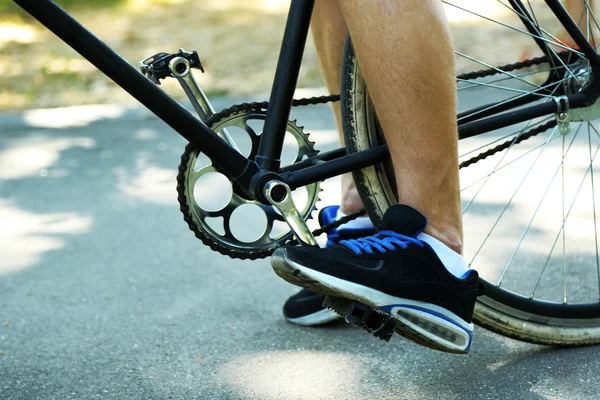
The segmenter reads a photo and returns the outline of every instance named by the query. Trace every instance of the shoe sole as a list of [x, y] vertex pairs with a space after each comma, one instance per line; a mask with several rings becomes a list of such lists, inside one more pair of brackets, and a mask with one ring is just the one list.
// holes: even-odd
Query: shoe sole
[[318, 311], [301, 317], [293, 318], [286, 318], [287, 321], [293, 324], [303, 326], [315, 326], [322, 325], [341, 319], [341, 316], [333, 311], [324, 308], [324, 309]]
[[474, 327], [472, 323], [468, 323], [447, 309], [428, 303], [395, 297], [365, 286], [316, 271], [290, 260], [285, 249], [280, 248], [275, 251], [271, 258], [271, 264], [276, 274], [288, 282], [307, 289], [329, 295], [358, 301], [387, 313], [397, 320], [396, 332], [402, 336], [419, 344], [441, 351], [460, 354], [465, 354], [469, 351], [472, 341]]

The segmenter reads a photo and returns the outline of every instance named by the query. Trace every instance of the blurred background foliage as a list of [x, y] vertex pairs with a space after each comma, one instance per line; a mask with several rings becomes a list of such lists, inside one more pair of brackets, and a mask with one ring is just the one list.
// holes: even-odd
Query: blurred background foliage
[[[270, 90], [290, 0], [55, 0], [80, 22], [135, 66], [146, 56], [159, 52], [175, 52], [180, 48], [197, 49], [206, 71], [196, 75], [204, 91], [210, 96], [220, 95], [239, 96], [257, 95], [265, 100]], [[137, 104], [132, 98], [10, 0], [0, 0], [0, 110], [55, 107], [72, 105], [110, 103]], [[518, 32], [451, 7], [446, 7], [457, 50], [493, 65], [501, 65], [518, 60], [531, 49], [536, 56], [534, 41]], [[517, 16], [502, 2], [491, 0], [453, 0], [453, 2], [516, 26], [521, 26]], [[324, 87], [313, 43], [309, 37], [298, 82], [298, 88]], [[537, 17], [553, 31], [552, 15], [542, 0], [529, 0], [538, 8]], [[185, 95], [174, 79], [162, 80], [162, 88], [177, 99], [185, 99]], [[483, 67], [457, 56], [457, 73], [476, 70]]]
[[[145, 57], [158, 51], [175, 52], [180, 48], [198, 50], [206, 71], [196, 75], [207, 95], [243, 96], [269, 93], [290, 0], [56, 0], [63, 7], [85, 26], [135, 66]], [[135, 104], [134, 100], [10, 0], [0, 0], [0, 110], [64, 106], [78, 104], [118, 103]], [[299, 87], [323, 87], [314, 49], [310, 40], [300, 78]], [[173, 79], [163, 81], [162, 88], [175, 97], [185, 99], [183, 92]]]

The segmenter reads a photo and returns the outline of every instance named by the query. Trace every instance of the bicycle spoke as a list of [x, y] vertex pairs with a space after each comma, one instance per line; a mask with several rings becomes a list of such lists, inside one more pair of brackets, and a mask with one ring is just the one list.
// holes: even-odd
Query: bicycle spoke
[[597, 42], [594, 35], [594, 31], [592, 26], [591, 21], [589, 18], [589, 9], [588, 12], [588, 27], [591, 43], [595, 50], [598, 47]]
[[486, 67], [494, 70], [500, 73], [506, 74], [510, 77], [539, 89], [541, 86], [533, 83], [521, 78], [516, 75], [506, 71], [504, 71], [492, 65], [464, 54], [458, 51], [455, 51], [455, 55], [456, 54], [472, 61]]
[[[535, 24], [536, 28], [538, 29], [544, 34], [548, 36], [554, 40], [555, 42], [564, 44], [562, 40], [543, 28], [539, 23], [538, 19], [535, 15], [535, 13], [534, 9], [529, 0], [527, 0], [528, 6], [529, 4], [529, 9], [534, 19], [534, 21], [530, 21]], [[576, 50], [570, 47], [569, 47], [570, 52]]]
[[[592, 12], [591, 11], [591, 16], [596, 26], [596, 29], [597, 27], [599, 31], [600, 29], [600, 24], [597, 19], [594, 13]], [[590, 9], [589, 2], [586, 0], [586, 4], [589, 12]], [[598, 46], [594, 46], [595, 48]]]
[[489, 174], [465, 208], [463, 209], [462, 214], [466, 213], [469, 208], [481, 191], [485, 185], [489, 180], [492, 174], [497, 171], [498, 167], [504, 159], [508, 154], [518, 139], [523, 133], [530, 125], [531, 121], [530, 120], [527, 124], [518, 134], [513, 140], [509, 147], [504, 153], [500, 159], [496, 164], [493, 169]]
[[[564, 44], [563, 41], [558, 38], [548, 31], [541, 27], [537, 18], [535, 14], [534, 8], [532, 6], [529, 0], [527, 0], [527, 2], [529, 6], [529, 11], [531, 14], [533, 18], [533, 20], [529, 19], [530, 22], [534, 24], [534, 25], [542, 34], [547, 36], [554, 40], [555, 42], [559, 43]], [[573, 50], [573, 49], [569, 47], [569, 51]], [[547, 43], [546, 46], [548, 46]], [[554, 60], [551, 61], [554, 62]]]
[[591, 141], [590, 124], [588, 121], [588, 140], [589, 150], [590, 164], [591, 174], [592, 196], [592, 203], [594, 227], [595, 248], [596, 252], [597, 273], [598, 279], [599, 299], [600, 301], [600, 260], [598, 244], [597, 224], [597, 220], [595, 202], [595, 195], [594, 174], [593, 167], [592, 150]]
[[[462, 82], [472, 82], [474, 85], [481, 86], [496, 88], [496, 89], [508, 91], [520, 93], [531, 94], [539, 95], [541, 97], [550, 97], [549, 95], [539, 94], [534, 91], [529, 91], [502, 86], [494, 85], [485, 82], [481, 82], [459, 79], [461, 78], [457, 78], [457, 81]], [[540, 88], [539, 86], [536, 87]]]
[[[548, 264], [554, 249], [561, 235], [562, 231], [562, 226], [553, 243], [541, 274], [539, 276], [533, 291], [529, 297], [534, 299], [535, 293]], [[586, 178], [589, 171], [590, 171], [590, 167], [588, 167], [580, 184], [577, 190], [574, 198], [568, 210], [566, 215], [566, 219], [568, 219], [579, 193], [585, 182], [585, 178]], [[592, 159], [592, 163], [595, 158], [600, 150], [600, 144], [596, 149], [596, 150]], [[564, 226], [564, 220], [563, 222], [563, 228]]]
[[[562, 60], [558, 55], [554, 48], [546, 43], [546, 50], [553, 53], [555, 57], [550, 57], [550, 61], [554, 66], [557, 59], [569, 73], [571, 77], [576, 78], [574, 74]], [[528, 1], [529, 7], [533, 17], [535, 21], [535, 25], [537, 29], [542, 31], [546, 35], [553, 39], [557, 42], [564, 44], [561, 40], [550, 33], [542, 29], [539, 24], [529, 0]], [[569, 62], [571, 59], [572, 54], [569, 54]]]
[[[543, 143], [539, 145], [527, 151], [527, 152], [504, 165], [496, 170], [496, 172], [497, 172], [510, 165], [526, 156], [532, 152], [546, 145], [546, 143]], [[461, 189], [461, 192], [466, 190], [472, 187], [478, 183], [485, 179], [486, 175], [475, 182]], [[551, 139], [551, 141], [557, 140], [560, 136], [556, 136], [555, 138]]]
[[[554, 68], [547, 69], [543, 69], [525, 72], [516, 76], [522, 77], [548, 72], [554, 71]], [[463, 79], [460, 81], [471, 83], [471, 86], [464, 85], [457, 88], [457, 91], [461, 91], [473, 88], [478, 86], [474, 80], [467, 80]], [[491, 81], [485, 82], [489, 84], [492, 83], [496, 83], [510, 80], [513, 78], [510, 76], [499, 78]]]
[[[532, 225], [535, 218], [547, 194], [548, 194], [553, 183], [560, 170], [560, 164], [554, 173], [536, 208], [526, 227], [521, 235], [520, 239], [510, 257], [498, 281], [497, 285], [501, 286], [503, 280], [515, 257]], [[582, 125], [580, 125], [576, 132], [575, 132], [567, 150], [567, 153], [573, 144], [580, 130]], [[561, 136], [557, 136], [558, 139]]]
[[582, 18], [583, 19], [585, 13], [586, 38], [586, 39], [589, 43], [590, 39], [590, 31], [589, 10], [587, 7], [587, 2], [584, 0], [584, 6], [586, 6], [582, 12], [579, 23], [581, 23]]
[[[555, 60], [558, 60], [560, 63], [567, 71], [571, 77], [572, 78], [576, 79], [576, 75], [574, 73], [562, 59], [558, 54], [556, 50], [553, 47], [546, 45], [548, 51], [553, 53], [554, 57], [549, 58], [554, 65]], [[569, 54], [569, 58], [568, 61], [570, 62], [572, 54]]]
[[590, 124], [589, 126], [595, 131], [596, 135], [600, 138], [600, 132], [598, 132], [594, 126]]
[[[523, 14], [518, 12], [511, 6], [505, 4], [498, 0], [510, 10], [512, 11], [520, 17], [524, 18], [531, 22], [541, 33], [548, 36], [553, 39], [556, 43], [560, 43], [564, 44], [561, 40], [545, 29], [540, 25], [535, 13], [534, 9], [529, 0], [526, 1], [529, 7], [529, 11], [533, 19], [529, 18], [525, 13], [526, 10], [522, 10]], [[575, 49], [569, 48], [570, 51]]]
[[[562, 60], [552, 46], [555, 46], [576, 54], [582, 55], [584, 54], [566, 45], [556, 38], [551, 34], [540, 27], [536, 20], [533, 21], [524, 14], [519, 13], [511, 7], [509, 7], [505, 4], [501, 2], [500, 3], [506, 6], [510, 9], [517, 15], [529, 21], [544, 35], [544, 34], [556, 40], [552, 41], [543, 36], [539, 36], [493, 19], [484, 16], [462, 8], [453, 4], [443, 1], [443, 3], [447, 4], [480, 17], [489, 21], [494, 22], [532, 37], [540, 40], [544, 42], [546, 47], [547, 52], [551, 52], [555, 57], [550, 57], [550, 63], [555, 66], [555, 60], [559, 61], [572, 77], [576, 77], [574, 74]], [[533, 10], [530, 5], [532, 14]]]
[[529, 7], [529, 10], [537, 28], [540, 29], [542, 28], [540, 26], [538, 20], [535, 14], [535, 12], [531, 4], [530, 0], [527, 0], [527, 3]]
[[[562, 65], [569, 73], [571, 77], [576, 78], [574, 74], [562, 60], [558, 55], [554, 48], [546, 43], [545, 44], [547, 52], [551, 52], [555, 57], [550, 57], [550, 63], [556, 67], [555, 60], [558, 60]], [[542, 34], [550, 37], [559, 43], [564, 44], [561, 40], [542, 28], [541, 27], [535, 15], [533, 8], [528, 0], [530, 11], [534, 20], [529, 19], [530, 22], [534, 24], [537, 29], [542, 32]], [[569, 47], [569, 52], [573, 49]], [[569, 54], [569, 62], [571, 55], [573, 54]]]
[[[595, 39], [593, 30], [592, 21], [592, 19], [600, 31], [600, 26], [598, 26], [598, 24], [595, 18], [595, 16], [593, 12], [590, 13], [590, 6], [588, 0], [585, 0], [586, 10], [587, 26], [588, 32], [588, 36], [589, 36], [588, 40], [589, 42], [591, 38], [591, 43], [595, 50], [597, 48], [596, 39]], [[591, 20], [590, 18], [591, 15]]]
[[488, 21], [493, 22], [506, 27], [510, 29], [524, 34], [533, 38], [536, 38], [543, 41], [555, 46], [559, 47], [577, 54], [583, 55], [584, 54], [563, 44], [558, 42], [553, 42], [544, 37], [532, 34], [529, 32], [499, 21], [493, 19], [474, 12], [461, 7], [457, 5], [444, 0], [442, 0], [442, 4], [443, 3], [461, 10], [479, 17]]
[[[524, 18], [528, 20], [533, 23], [535, 21], [533, 21], [526, 15], [521, 13], [513, 8], [512, 5], [510, 5], [505, 3], [501, 0], [495, 0], [512, 12], [521, 18]], [[530, 7], [530, 11], [533, 11], [531, 8], [531, 5]], [[532, 16], [534, 16], [533, 13], [534, 12], [532, 12]]]
[[491, 235], [497, 225], [504, 214], [508, 208], [512, 203], [512, 201], [516, 195], [537, 161], [546, 149], [548, 144], [558, 129], [558, 127], [555, 127], [551, 136], [546, 142], [532, 164], [523, 178], [519, 184], [517, 188], [511, 197], [502, 211], [500, 215], [494, 224], [481, 245], [471, 260], [469, 266], [471, 265], [485, 244], [487, 240]]
[[564, 169], [565, 151], [564, 147], [565, 143], [565, 136], [563, 133], [562, 146], [561, 174], [562, 176], [561, 180], [562, 186], [562, 214], [563, 222], [562, 226], [563, 248], [563, 303], [566, 303], [566, 240], [565, 217], [565, 182]]
[[[479, 147], [475, 149], [469, 151], [461, 155], [459, 155], [459, 159], [467, 156], [468, 155], [478, 151], [484, 148], [489, 147], [494, 144], [498, 142], [508, 138], [516, 134], [515, 132], [512, 132], [508, 134], [493, 141]], [[547, 122], [551, 119], [553, 119], [553, 117], [549, 117], [533, 124], [533, 125], [530, 126], [533, 128]]]

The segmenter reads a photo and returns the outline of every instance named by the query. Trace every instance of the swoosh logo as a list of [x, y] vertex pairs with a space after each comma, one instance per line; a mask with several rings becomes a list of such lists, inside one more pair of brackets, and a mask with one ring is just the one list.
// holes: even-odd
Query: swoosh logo
[[377, 271], [381, 269], [384, 263], [384, 260], [379, 260], [377, 264], [376, 265], [372, 267], [368, 267], [363, 265], [353, 263], [349, 263], [352, 265], [358, 268], [365, 270], [373, 271]]

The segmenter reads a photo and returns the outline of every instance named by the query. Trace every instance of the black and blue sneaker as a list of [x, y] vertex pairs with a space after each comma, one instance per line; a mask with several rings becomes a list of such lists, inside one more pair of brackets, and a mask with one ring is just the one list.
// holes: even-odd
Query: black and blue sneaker
[[478, 293], [478, 273], [468, 269], [462, 257], [434, 238], [423, 233], [427, 223], [426, 218], [413, 208], [405, 205], [396, 205], [387, 210], [383, 219], [383, 230], [373, 235], [358, 239], [340, 241], [337, 245], [327, 248], [284, 246], [276, 250], [270, 260], [277, 275], [289, 282], [305, 288], [339, 298], [354, 300], [387, 314], [396, 319], [396, 332], [416, 342], [439, 350], [456, 353], [467, 353], [472, 343], [473, 330], [472, 317], [475, 303]]
[[[283, 306], [283, 312], [284, 316], [287, 321], [298, 325], [309, 326], [322, 325], [342, 318], [333, 311], [323, 307], [322, 305], [325, 295], [321, 293], [314, 292], [303, 288], [302, 290], [288, 299]], [[352, 221], [328, 232], [326, 247], [334, 246], [342, 240], [347, 240], [354, 239], [374, 234], [375, 230], [373, 226], [367, 218], [359, 218], [361, 219]], [[339, 205], [325, 207], [319, 212], [318, 221], [321, 227], [331, 223], [338, 218]]]

